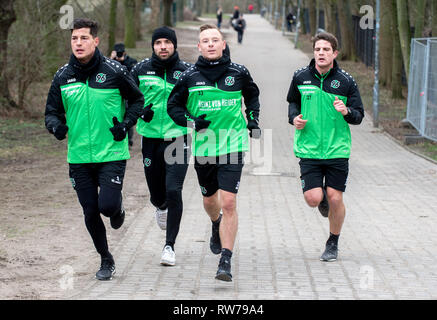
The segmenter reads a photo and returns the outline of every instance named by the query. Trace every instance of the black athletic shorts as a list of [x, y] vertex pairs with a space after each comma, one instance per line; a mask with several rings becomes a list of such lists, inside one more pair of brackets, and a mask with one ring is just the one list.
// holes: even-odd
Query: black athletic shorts
[[195, 157], [195, 162], [194, 167], [197, 173], [198, 180], [203, 197], [210, 197], [216, 193], [219, 189], [236, 194], [238, 193], [242, 171], [244, 164], [244, 157], [245, 153], [233, 153], [218, 157]]
[[345, 159], [329, 159], [325, 160], [313, 159], [301, 159], [299, 163], [301, 170], [301, 180], [303, 192], [316, 188], [326, 186], [345, 193], [349, 169], [349, 159]]
[[75, 190], [80, 190], [100, 186], [105, 186], [116, 189], [121, 190], [123, 185], [123, 181], [126, 168], [126, 160], [120, 160], [122, 161], [117, 161], [98, 163], [76, 164], [69, 164], [69, 174], [72, 185]]

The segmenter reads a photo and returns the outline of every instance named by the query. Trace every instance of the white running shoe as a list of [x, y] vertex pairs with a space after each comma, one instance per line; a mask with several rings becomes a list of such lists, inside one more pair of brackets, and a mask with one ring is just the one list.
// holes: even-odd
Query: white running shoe
[[160, 264], [162, 265], [169, 266], [174, 266], [175, 264], [175, 253], [171, 247], [172, 246], [166, 245], [163, 250], [162, 253]]
[[160, 229], [165, 230], [166, 230], [167, 217], [168, 209], [162, 210], [158, 208], [157, 208], [155, 213], [155, 217], [158, 225]]

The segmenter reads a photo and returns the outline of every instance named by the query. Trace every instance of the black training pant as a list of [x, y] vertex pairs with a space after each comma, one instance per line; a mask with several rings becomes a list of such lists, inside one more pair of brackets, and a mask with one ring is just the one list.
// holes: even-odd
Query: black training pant
[[161, 139], [142, 137], [142, 146], [143, 160], [145, 175], [150, 194], [150, 201], [155, 207], [163, 209], [168, 208], [166, 235], [166, 244], [174, 246], [179, 229], [183, 208], [182, 193], [183, 185], [188, 168], [189, 159], [191, 155], [190, 149], [191, 143], [188, 136], [183, 136], [168, 141]]
[[121, 207], [122, 197], [121, 193], [126, 166], [126, 160], [118, 161], [102, 163], [78, 164], [70, 164], [69, 173], [70, 179], [77, 194], [80, 203], [83, 209], [86, 227], [92, 239], [97, 252], [103, 257], [111, 257], [108, 246], [105, 226], [101, 217], [100, 213], [107, 217], [111, 217], [120, 213]]

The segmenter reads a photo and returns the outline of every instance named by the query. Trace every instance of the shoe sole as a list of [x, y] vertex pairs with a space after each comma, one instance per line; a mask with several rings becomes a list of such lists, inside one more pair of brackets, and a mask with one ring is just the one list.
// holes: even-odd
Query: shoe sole
[[117, 272], [114, 270], [109, 278], [98, 278], [96, 275], [95, 277], [97, 280], [102, 281], [109, 281], [113, 279], [113, 275]]
[[215, 279], [227, 282], [232, 282], [232, 276], [229, 275], [225, 273], [221, 273], [216, 275]]
[[320, 261], [327, 262], [333, 262], [337, 260], [337, 258], [331, 259], [326, 259], [320, 258]]
[[161, 230], [166, 230], [166, 225], [162, 226], [160, 224], [158, 221], [158, 218], [155, 213], [155, 219], [158, 226]]
[[113, 219], [109, 219], [109, 220], [111, 223], [111, 228], [115, 230], [120, 229], [124, 222], [124, 220], [126, 217], [126, 211], [123, 212], [123, 217], [121, 219], [120, 225], [118, 225], [111, 220]]
[[125, 216], [122, 218], [122, 221], [119, 226], [115, 225], [115, 227], [112, 222], [111, 220], [111, 227], [115, 230], [119, 229], [124, 224]]
[[164, 266], [175, 266], [175, 262], [171, 262], [166, 260], [161, 260], [160, 264]]
[[318, 209], [321, 215], [326, 218], [329, 216], [329, 207], [327, 208], [320, 208], [320, 207], [319, 205]]

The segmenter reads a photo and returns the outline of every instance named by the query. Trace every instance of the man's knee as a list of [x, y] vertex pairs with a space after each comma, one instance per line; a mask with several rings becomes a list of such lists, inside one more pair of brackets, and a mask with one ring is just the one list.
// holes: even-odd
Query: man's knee
[[304, 195], [305, 200], [308, 205], [313, 208], [317, 207], [323, 199], [323, 193], [320, 187], [316, 189], [313, 189], [305, 192]]
[[99, 199], [99, 209], [100, 213], [107, 217], [111, 217], [119, 213], [121, 208], [121, 197], [114, 197], [111, 199], [106, 198], [104, 202]]
[[224, 213], [230, 212], [234, 212], [236, 209], [236, 194], [231, 193], [227, 192], [222, 192], [221, 197], [221, 208], [222, 208]]
[[203, 199], [203, 203], [204, 207], [206, 210], [215, 208], [218, 204], [218, 194], [217, 192], [213, 195], [208, 197], [204, 196]]
[[328, 187], [327, 194], [328, 201], [330, 205], [330, 206], [334, 208], [343, 206], [343, 192]]

